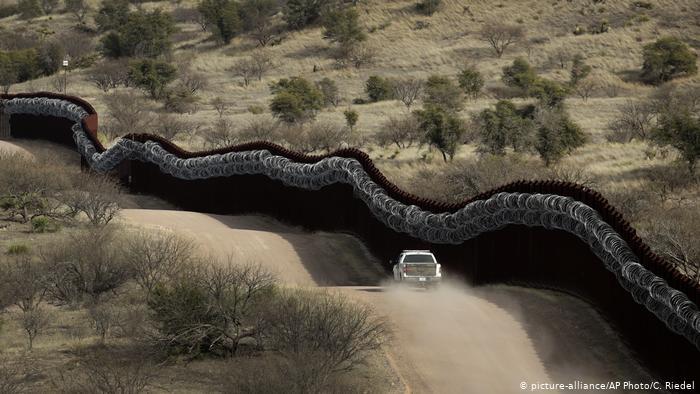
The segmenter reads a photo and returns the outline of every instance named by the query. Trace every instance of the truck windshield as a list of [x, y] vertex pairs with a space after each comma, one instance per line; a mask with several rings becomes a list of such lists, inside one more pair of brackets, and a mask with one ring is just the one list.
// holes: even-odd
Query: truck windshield
[[404, 263], [435, 263], [433, 256], [429, 254], [406, 254], [403, 260]]

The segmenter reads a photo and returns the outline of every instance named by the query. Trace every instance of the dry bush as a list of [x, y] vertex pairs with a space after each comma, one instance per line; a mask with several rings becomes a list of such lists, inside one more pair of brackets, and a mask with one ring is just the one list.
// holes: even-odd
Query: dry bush
[[59, 192], [67, 187], [68, 181], [63, 168], [42, 162], [38, 162], [21, 153], [10, 153], [0, 152], [0, 207], [8, 216], [8, 220], [17, 220], [26, 223], [39, 216], [55, 218], [64, 216], [61, 204], [56, 198]]
[[696, 236], [700, 233], [700, 208], [697, 205], [683, 208], [665, 209], [661, 207], [651, 212], [651, 216], [647, 218], [647, 223], [639, 228], [642, 236], [650, 245], [652, 249], [696, 282], [700, 284], [700, 245]]
[[130, 267], [123, 258], [121, 240], [119, 236], [120, 229], [115, 226], [106, 226], [79, 231], [64, 236], [43, 246], [40, 252], [41, 259], [49, 267], [48, 292], [56, 302], [74, 305], [78, 304], [86, 297], [92, 302], [98, 302], [101, 296], [115, 291], [132, 277]]
[[409, 111], [411, 106], [420, 96], [423, 89], [424, 82], [417, 79], [410, 78], [406, 79], [401, 79], [393, 81], [394, 97], [402, 102]]
[[194, 134], [193, 133], [195, 126], [182, 115], [168, 114], [163, 113], [158, 115], [150, 131], [168, 140], [172, 141], [181, 136]]
[[221, 119], [229, 107], [229, 103], [219, 97], [215, 97], [217, 98], [212, 99], [210, 103], [214, 108], [218, 114]]
[[221, 117], [216, 120], [207, 128], [200, 133], [205, 145], [209, 149], [215, 149], [234, 145], [239, 142], [240, 137], [237, 131], [234, 127], [233, 121], [228, 118]]
[[279, 123], [273, 119], [265, 117], [256, 117], [240, 130], [239, 134], [242, 141], [277, 141], [279, 138]]
[[28, 341], [28, 349], [30, 352], [33, 348], [34, 339], [51, 323], [51, 315], [43, 306], [36, 306], [35, 308], [18, 313], [18, 318], [20, 325], [26, 334]]
[[105, 92], [123, 85], [125, 86], [129, 84], [128, 73], [128, 64], [124, 61], [113, 60], [109, 61], [105, 61], [89, 69], [87, 73], [87, 80], [99, 89]]
[[125, 355], [119, 354], [113, 349], [91, 349], [80, 354], [81, 360], [77, 367], [71, 371], [60, 371], [51, 381], [52, 391], [57, 393], [74, 394], [102, 393], [107, 394], [135, 394], [147, 392], [152, 385], [158, 369], [150, 363], [143, 355], [136, 353]]
[[345, 146], [353, 146], [356, 141], [356, 137], [350, 128], [341, 126], [331, 122], [323, 122], [319, 121], [311, 124], [306, 130], [305, 137], [301, 142], [302, 146], [301, 150], [306, 152], [323, 151], [329, 153]]
[[107, 136], [111, 140], [118, 136], [133, 133], [142, 133], [148, 130], [153, 121], [146, 106], [146, 100], [141, 96], [130, 91], [128, 92], [116, 92], [103, 98], [107, 107], [108, 122], [101, 129]]
[[334, 55], [336, 68], [344, 68], [351, 65], [356, 68], [362, 68], [374, 64], [378, 52], [376, 48], [365, 43], [359, 43], [348, 48], [344, 51], [336, 51]]
[[0, 393], [7, 394], [17, 394], [25, 392], [24, 387], [24, 381], [26, 377], [28, 368], [24, 363], [0, 357]]
[[369, 306], [353, 302], [341, 295], [300, 289], [282, 291], [273, 306], [271, 326], [269, 336], [273, 347], [294, 366], [292, 374], [300, 392], [323, 392], [332, 376], [352, 370], [365, 360], [372, 352], [379, 349], [390, 333], [386, 319], [377, 316]]
[[596, 79], [588, 77], [582, 80], [577, 83], [573, 88], [574, 92], [584, 101], [587, 101], [589, 97], [596, 93], [600, 88], [600, 83]]
[[80, 213], [85, 215], [93, 226], [104, 226], [114, 219], [121, 209], [119, 204], [121, 200], [121, 187], [116, 179], [109, 175], [90, 172], [77, 174], [74, 178], [73, 189], [64, 191], [59, 197], [60, 201], [68, 207], [72, 217]]
[[213, 262], [178, 278], [178, 280], [156, 287], [149, 298], [148, 303], [156, 329], [153, 335], [153, 341], [167, 353], [177, 353], [195, 356], [206, 353], [224, 356], [235, 355], [243, 341], [259, 339], [266, 326], [263, 313], [273, 293], [275, 282], [274, 276], [257, 265], [249, 264], [235, 264], [230, 259], [227, 263]]
[[0, 280], [0, 307], [14, 304], [23, 312], [28, 312], [38, 308], [40, 304], [44, 301], [47, 289], [47, 267], [40, 262], [36, 261], [30, 255], [22, 255], [14, 257], [0, 257], [0, 267], [3, 274]]
[[510, 25], [502, 23], [492, 22], [485, 25], [480, 32], [480, 36], [482, 40], [487, 42], [492, 48], [498, 57], [500, 58], [508, 47], [524, 39], [525, 35], [525, 31], [523, 27], [515, 25]]
[[251, 80], [255, 77], [259, 82], [263, 76], [275, 67], [273, 61], [272, 57], [269, 52], [262, 50], [257, 50], [252, 53], [250, 57], [240, 60], [233, 66], [231, 70], [234, 74], [236, 76], [243, 78], [244, 85], [248, 86]]
[[121, 319], [119, 312], [114, 306], [106, 302], [91, 304], [88, 308], [88, 315], [91, 325], [100, 338], [100, 343], [104, 344], [108, 336], [112, 331], [114, 327]]
[[618, 117], [609, 123], [610, 132], [605, 137], [612, 142], [628, 142], [635, 138], [643, 140], [647, 139], [654, 126], [654, 121], [656, 116], [656, 112], [653, 105], [647, 101], [638, 101], [630, 100], [620, 107]]
[[391, 144], [395, 144], [399, 148], [411, 147], [415, 143], [422, 143], [424, 135], [417, 118], [414, 115], [410, 114], [400, 117], [390, 117], [387, 121], [382, 124], [380, 129], [374, 136], [375, 142], [380, 146], [385, 147]]
[[139, 286], [150, 294], [157, 285], [176, 278], [195, 260], [195, 245], [193, 241], [171, 232], [140, 231], [129, 235], [124, 244], [123, 256]]

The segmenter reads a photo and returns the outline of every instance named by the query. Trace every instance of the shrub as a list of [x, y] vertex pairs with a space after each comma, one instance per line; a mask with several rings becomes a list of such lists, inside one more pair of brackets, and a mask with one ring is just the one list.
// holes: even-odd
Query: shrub
[[434, 14], [434, 13], [438, 11], [442, 4], [442, 0], [422, 0], [416, 4], [416, 9], [421, 13], [430, 16]]
[[453, 83], [451, 79], [445, 76], [433, 75], [426, 80], [423, 102], [427, 105], [435, 106], [447, 111], [459, 111], [463, 105], [463, 95], [461, 89]]
[[104, 97], [107, 109], [108, 121], [106, 125], [102, 125], [101, 130], [106, 133], [110, 140], [119, 135], [123, 135], [129, 133], [139, 133], [143, 132], [149, 128], [152, 120], [146, 107], [146, 101], [142, 96], [131, 91], [115, 92]]
[[12, 244], [7, 247], [6, 253], [10, 255], [17, 255], [28, 254], [30, 250], [29, 246], [25, 244]]
[[365, 85], [365, 90], [371, 102], [375, 102], [392, 99], [393, 97], [393, 85], [391, 80], [379, 76], [373, 75], [368, 78]]
[[59, 0], [42, 0], [40, 3], [43, 12], [47, 15], [51, 14], [57, 7], [59, 3]]
[[643, 57], [642, 78], [648, 82], [656, 84], [665, 82], [679, 76], [686, 75], [693, 75], [697, 73], [697, 55], [691, 51], [685, 43], [679, 39], [674, 37], [664, 37], [651, 44], [646, 45], [643, 50]]
[[59, 230], [59, 225], [55, 221], [50, 218], [42, 216], [39, 216], [32, 218], [31, 223], [32, 231], [36, 233], [40, 233], [55, 232]]
[[3, 4], [1, 5], [0, 6], [0, 19], [9, 17], [17, 14], [20, 12], [16, 4]]
[[207, 26], [212, 28], [213, 33], [217, 39], [227, 45], [236, 35], [241, 30], [242, 24], [239, 14], [239, 7], [238, 2], [229, 0], [203, 0], [198, 4], [198, 9], [206, 22]]
[[518, 57], [513, 62], [511, 66], [507, 66], [503, 68], [502, 80], [507, 86], [520, 88], [526, 93], [538, 79], [536, 72], [524, 58]]
[[191, 89], [182, 84], [179, 84], [173, 88], [166, 90], [164, 96], [164, 109], [168, 111], [181, 114], [186, 113], [191, 113], [196, 111], [196, 104], [198, 101], [198, 97], [193, 93]]
[[149, 13], [135, 12], [129, 14], [126, 22], [113, 31], [101, 38], [102, 52], [105, 56], [117, 58], [138, 56], [151, 57], [157, 57], [170, 51], [171, 45], [170, 37], [175, 31], [175, 26], [171, 16], [158, 10]]
[[111, 89], [116, 88], [122, 85], [127, 85], [129, 72], [128, 65], [123, 62], [115, 61], [106, 61], [91, 68], [87, 73], [87, 77], [90, 82], [105, 93]]
[[228, 264], [216, 263], [182, 277], [172, 283], [159, 285], [154, 288], [148, 302], [157, 330], [157, 342], [172, 354], [184, 354], [194, 356], [205, 353], [209, 353], [222, 356], [235, 355], [243, 339], [260, 337], [265, 326], [262, 314], [269, 298], [273, 295], [275, 281], [272, 275], [257, 266], [249, 265], [239, 265], [229, 261]]
[[343, 112], [343, 113], [347, 124], [352, 132], [359, 118], [359, 114], [355, 110], [349, 109]]
[[419, 120], [420, 127], [424, 134], [425, 141], [439, 150], [441, 153], [445, 162], [447, 161], [448, 157], [452, 160], [458, 148], [461, 143], [466, 130], [464, 122], [454, 114], [442, 108], [430, 105], [424, 109], [414, 112]]
[[336, 107], [340, 101], [339, 90], [335, 82], [329, 78], [326, 77], [316, 83], [316, 87], [319, 89], [323, 96], [324, 107], [332, 106]]
[[298, 77], [293, 77], [289, 79], [282, 79], [271, 85], [271, 90], [274, 96], [270, 104], [270, 109], [274, 116], [288, 123], [292, 123], [306, 120], [314, 118], [317, 111], [321, 109], [323, 104], [323, 95], [321, 91], [304, 78]]
[[693, 176], [697, 159], [700, 158], [700, 120], [697, 115], [686, 109], [682, 109], [679, 111], [672, 111], [661, 113], [658, 120], [658, 125], [653, 131], [651, 136], [654, 141], [661, 145], [669, 145], [678, 150], [683, 160], [686, 161], [689, 173]]
[[85, 25], [85, 18], [90, 10], [91, 8], [86, 0], [65, 0], [65, 10], [73, 15], [77, 20], [80, 25]]
[[457, 77], [459, 85], [467, 96], [476, 99], [479, 95], [485, 83], [483, 78], [480, 72], [473, 66], [467, 66], [459, 73]]
[[132, 62], [129, 69], [129, 79], [131, 83], [140, 88], [149, 94], [152, 99], [161, 99], [166, 91], [166, 86], [175, 79], [177, 70], [174, 66], [166, 62], [157, 60], [145, 59]]
[[635, 138], [643, 140], [648, 138], [654, 126], [653, 121], [655, 117], [655, 111], [650, 103], [643, 101], [628, 101], [620, 107], [618, 116], [608, 125], [611, 132], [607, 137], [608, 141], [621, 142], [628, 142]]

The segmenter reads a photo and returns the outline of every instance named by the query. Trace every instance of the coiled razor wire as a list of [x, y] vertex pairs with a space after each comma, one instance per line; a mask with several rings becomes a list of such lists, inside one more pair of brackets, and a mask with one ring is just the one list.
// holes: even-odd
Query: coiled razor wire
[[4, 101], [4, 110], [10, 114], [48, 115], [67, 118], [76, 122], [72, 129], [77, 148], [93, 169], [102, 172], [110, 171], [124, 160], [138, 160], [157, 165], [161, 171], [177, 178], [188, 180], [247, 174], [262, 174], [291, 186], [313, 190], [335, 183], [344, 183], [352, 186], [356, 197], [360, 198], [377, 218], [391, 229], [434, 243], [445, 244], [460, 244], [485, 232], [493, 231], [512, 224], [517, 224], [563, 230], [576, 235], [590, 246], [593, 252], [616, 277], [621, 286], [630, 293], [636, 302], [643, 305], [676, 333], [681, 334], [700, 350], [700, 312], [697, 306], [683, 293], [671, 287], [661, 278], [644, 268], [624, 240], [599, 215], [594, 209], [572, 198], [557, 195], [520, 193], [498, 193], [487, 199], [472, 202], [454, 213], [433, 213], [412, 205], [406, 205], [388, 196], [387, 192], [373, 181], [358, 161], [351, 158], [329, 157], [312, 164], [297, 163], [264, 150], [225, 153], [187, 159], [180, 158], [167, 151], [155, 141], [139, 142], [122, 138], [103, 153], [98, 152], [81, 125], [81, 119], [89, 114], [79, 106], [64, 100], [44, 98], [16, 98]]

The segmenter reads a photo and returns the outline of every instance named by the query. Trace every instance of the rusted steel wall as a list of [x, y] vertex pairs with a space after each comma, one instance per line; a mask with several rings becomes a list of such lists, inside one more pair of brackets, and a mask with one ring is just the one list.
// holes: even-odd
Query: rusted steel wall
[[[121, 163], [116, 173], [133, 191], [157, 195], [187, 210], [223, 214], [261, 213], [313, 230], [346, 231], [358, 235], [373, 253], [385, 262], [403, 248], [428, 248], [434, 250], [446, 269], [474, 284], [493, 283], [518, 283], [561, 290], [590, 301], [620, 331], [639, 357], [666, 379], [700, 379], [700, 352], [681, 337], [667, 329], [661, 321], [632, 299], [583, 241], [563, 231], [514, 225], [482, 235], [458, 245], [432, 244], [392, 230], [376, 219], [363, 202], [353, 197], [352, 187], [342, 184], [334, 184], [315, 191], [291, 187], [262, 175], [242, 175], [196, 180], [182, 180], [163, 173], [153, 164], [129, 160]], [[400, 189], [385, 178], [365, 153], [354, 149], [344, 149], [330, 155], [357, 159], [369, 175], [395, 199], [434, 212], [454, 212], [472, 201], [487, 198], [499, 192], [543, 193], [569, 196], [594, 208], [624, 239], [645, 267], [664, 279], [673, 287], [684, 292], [696, 304], [700, 304], [700, 287], [650, 250], [620, 213], [599, 193], [576, 184], [548, 181], [522, 181], [509, 184], [456, 204], [447, 204], [414, 196]], [[71, 124], [64, 119], [25, 115], [12, 115], [12, 136], [19, 138], [41, 138], [67, 145], [72, 145]], [[264, 149], [297, 162], [313, 163], [328, 156], [309, 156], [290, 151], [271, 143], [257, 142], [206, 152], [188, 152], [157, 136], [135, 134], [124, 137], [138, 141], [157, 141], [169, 152], [184, 158], [204, 156], [209, 154]], [[84, 107], [90, 116], [83, 120], [83, 126], [100, 152], [105, 150], [97, 139], [97, 115], [90, 105], [77, 98], [70, 100]], [[60, 99], [66, 96], [50, 95]]]

